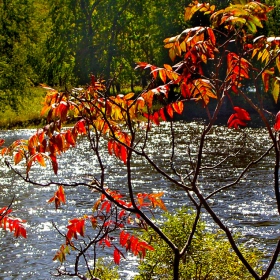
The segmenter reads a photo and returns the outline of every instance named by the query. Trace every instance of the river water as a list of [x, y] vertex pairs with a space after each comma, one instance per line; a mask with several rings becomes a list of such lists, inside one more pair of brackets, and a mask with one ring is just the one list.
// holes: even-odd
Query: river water
[[[98, 195], [83, 187], [76, 187], [66, 188], [67, 204], [59, 210], [55, 210], [53, 206], [46, 202], [53, 194], [57, 187], [40, 187], [25, 183], [3, 164], [0, 164], [0, 207], [8, 205], [14, 195], [16, 197], [13, 206], [15, 215], [27, 220], [28, 239], [14, 239], [11, 233], [0, 231], [0, 279], [6, 280], [15, 279], [58, 279], [51, 275], [59, 263], [51, 261], [53, 257], [63, 240], [52, 225], [53, 220], [60, 228], [65, 227], [69, 219], [91, 213], [92, 206]], [[214, 196], [210, 200], [211, 206], [233, 231], [240, 231], [248, 244], [255, 245], [269, 256], [280, 236], [280, 222], [277, 213], [273, 190], [273, 160], [270, 155], [258, 165], [250, 168], [250, 173], [236, 186]], [[225, 127], [217, 126], [208, 137], [203, 157], [206, 166], [212, 166], [220, 161], [225, 153], [233, 153], [242, 147], [242, 152], [236, 157], [230, 158], [215, 171], [207, 169], [201, 173], [200, 182], [200, 188], [206, 194], [234, 180], [250, 160], [257, 158], [270, 146], [270, 142], [262, 128], [247, 128], [241, 131], [229, 130]], [[84, 182], [95, 172], [97, 165], [96, 161], [89, 149], [87, 141], [81, 139], [78, 147], [67, 152], [59, 160], [59, 176], [54, 176], [50, 169], [36, 166], [32, 169], [31, 178], [40, 182], [47, 182], [49, 178], [63, 182]], [[186, 195], [180, 190], [155, 173], [146, 162], [140, 159], [135, 159], [133, 185], [141, 192], [164, 191], [164, 201], [170, 211], [183, 205], [190, 203]], [[197, 149], [199, 132], [203, 129], [203, 125], [197, 122], [185, 123], [175, 123], [176, 144], [174, 165], [181, 170], [187, 170], [191, 156], [194, 161]], [[165, 124], [155, 129], [148, 144], [151, 158], [163, 168], [168, 171], [170, 152], [169, 125]], [[104, 152], [106, 162], [109, 188], [113, 187], [121, 190], [125, 184], [125, 172], [122, 164], [110, 157]], [[16, 130], [12, 131], [0, 131], [0, 138], [4, 138], [8, 144], [17, 139], [28, 139], [35, 130]], [[133, 271], [136, 272], [136, 263], [131, 256], [121, 267], [122, 279], [132, 279]], [[280, 280], [280, 269], [278, 264], [273, 271], [273, 275]], [[212, 220], [205, 214], [209, 228], [213, 228]], [[23, 166], [18, 166], [19, 170], [24, 170]], [[103, 257], [107, 252], [100, 252]]]

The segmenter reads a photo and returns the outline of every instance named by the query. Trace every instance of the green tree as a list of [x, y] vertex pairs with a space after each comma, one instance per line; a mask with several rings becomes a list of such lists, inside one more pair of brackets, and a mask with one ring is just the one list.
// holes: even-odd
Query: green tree
[[[1, 58], [0, 63], [0, 99], [3, 104], [9, 105], [13, 108], [16, 109], [21, 98], [27, 94], [27, 89], [31, 86], [38, 83], [41, 78], [41, 68], [43, 61], [44, 40], [42, 36], [44, 31], [44, 13], [39, 18], [37, 11], [40, 11], [41, 5], [39, 1], [34, 4], [33, 1], [26, 0], [24, 1], [16, 1], [18, 0], [7, 1], [3, 0], [0, 4], [0, 54]], [[1, 110], [5, 110], [5, 106], [2, 106]]]
[[[173, 32], [181, 30], [183, 22], [184, 1], [178, 1], [170, 12], [168, 8], [171, 3], [165, 3], [161, 1], [142, 1], [135, 3], [128, 1], [75, 1], [62, 0], [58, 1], [50, 1], [50, 15], [53, 25], [51, 34], [47, 42], [48, 48], [47, 60], [49, 64], [47, 75], [47, 82], [51, 84], [58, 84], [63, 85], [68, 81], [72, 82], [76, 79], [78, 84], [87, 84], [90, 72], [107, 79], [117, 72], [121, 72], [119, 80], [127, 83], [127, 79], [135, 79], [135, 74], [131, 74], [136, 61], [151, 59], [153, 63], [160, 63], [167, 55], [163, 55], [161, 39], [174, 33]], [[178, 12], [182, 15], [177, 17]]]

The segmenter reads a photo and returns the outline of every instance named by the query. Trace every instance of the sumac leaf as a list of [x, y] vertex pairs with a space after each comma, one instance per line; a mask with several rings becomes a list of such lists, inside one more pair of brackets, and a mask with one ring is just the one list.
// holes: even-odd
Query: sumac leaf
[[174, 112], [173, 108], [171, 104], [170, 104], [166, 107], [168, 115], [172, 118], [173, 118], [173, 114]]
[[115, 264], [119, 265], [120, 263], [120, 259], [121, 255], [118, 249], [116, 248], [115, 247], [114, 254], [114, 260]]
[[2, 146], [5, 142], [5, 140], [4, 139], [0, 139], [0, 146]]
[[280, 130], [280, 110], [276, 115], [276, 117], [274, 127], [275, 130], [278, 131]]
[[123, 145], [122, 144], [120, 149], [121, 151], [121, 159], [124, 163], [125, 165], [127, 162], [127, 148]]
[[21, 151], [17, 152], [14, 156], [14, 162], [16, 165], [23, 159], [24, 155], [23, 151]]

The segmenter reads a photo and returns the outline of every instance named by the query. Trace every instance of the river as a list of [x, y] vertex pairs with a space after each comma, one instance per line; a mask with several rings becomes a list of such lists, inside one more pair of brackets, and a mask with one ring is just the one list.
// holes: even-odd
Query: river
[[[68, 203], [59, 210], [55, 210], [53, 205], [48, 204], [47, 200], [53, 195], [56, 187], [40, 187], [25, 183], [3, 164], [0, 164], [0, 207], [8, 205], [14, 195], [16, 197], [13, 206], [15, 215], [27, 220], [28, 239], [15, 239], [11, 233], [0, 231], [0, 279], [6, 280], [15, 279], [32, 279], [36, 280], [57, 279], [51, 275], [58, 263], [52, 261], [53, 256], [63, 241], [52, 225], [53, 220], [61, 227], [66, 226], [69, 219], [91, 213], [92, 206], [97, 196], [84, 187], [74, 187], [65, 189]], [[272, 183], [273, 173], [273, 159], [269, 157], [257, 165], [250, 169], [250, 174], [236, 186], [211, 198], [211, 206], [226, 223], [228, 227], [243, 234], [248, 244], [255, 244], [269, 256], [275, 245], [280, 235], [280, 225], [275, 203]], [[241, 133], [219, 125], [209, 135], [204, 156], [207, 163], [213, 165], [221, 159], [224, 152], [229, 151], [234, 152], [245, 143], [241, 156], [227, 160], [227, 164], [216, 168], [217, 172], [209, 171], [202, 172], [200, 180], [202, 192], [207, 193], [233, 180], [244, 166], [252, 159], [257, 158], [270, 145], [264, 130], [260, 128], [247, 128]], [[93, 172], [97, 166], [85, 140], [81, 139], [77, 148], [70, 150], [59, 159], [59, 171], [58, 176], [54, 176], [50, 168], [43, 168], [36, 166], [32, 169], [31, 178], [43, 182], [49, 178], [64, 182], [83, 181]], [[140, 192], [165, 191], [164, 200], [169, 210], [176, 208], [189, 203], [185, 193], [171, 185], [157, 174], [144, 161], [135, 159], [134, 164], [134, 184]], [[176, 158], [175, 165], [182, 169], [187, 168], [186, 147], [190, 147], [190, 155], [195, 155], [198, 142], [197, 137], [203, 126], [198, 122], [184, 123], [175, 123], [177, 149], [175, 151]], [[168, 125], [161, 125], [154, 131], [150, 143], [150, 156], [164, 168], [168, 166], [170, 143]], [[117, 162], [114, 158], [105, 155], [108, 174], [108, 184], [117, 186], [120, 190], [125, 183], [125, 174], [122, 164]], [[0, 131], [0, 138], [4, 138], [8, 144], [17, 139], [28, 139], [34, 130], [24, 130]], [[131, 256], [121, 267], [122, 279], [132, 279], [133, 274], [136, 270], [136, 263]], [[280, 269], [278, 265], [273, 270], [273, 276], [280, 275]], [[204, 214], [210, 228], [214, 226], [210, 218]], [[18, 169], [25, 170], [20, 165]]]

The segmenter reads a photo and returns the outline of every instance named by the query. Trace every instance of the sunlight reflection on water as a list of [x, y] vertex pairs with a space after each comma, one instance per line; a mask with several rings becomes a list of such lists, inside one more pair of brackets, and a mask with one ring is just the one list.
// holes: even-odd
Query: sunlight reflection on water
[[[62, 210], [54, 210], [52, 205], [46, 203], [57, 187], [37, 187], [23, 182], [3, 165], [0, 165], [0, 183], [1, 207], [8, 204], [14, 194], [16, 199], [13, 207], [16, 215], [28, 221], [28, 239], [15, 240], [11, 234], [0, 231], [0, 279], [36, 279], [41, 280], [58, 279], [50, 276], [57, 264], [52, 262], [52, 258], [62, 242], [61, 238], [53, 227], [52, 222], [65, 229], [67, 222], [70, 218], [90, 213], [97, 194], [83, 187], [66, 188], [67, 204]], [[252, 173], [237, 186], [215, 196], [210, 199], [211, 206], [230, 227], [243, 233], [249, 242], [257, 242], [260, 249], [271, 251], [275, 245], [275, 241], [280, 235], [279, 219], [273, 198], [272, 175], [273, 162], [269, 158], [256, 167], [252, 168]], [[77, 181], [89, 181], [92, 174], [97, 172], [97, 164], [85, 141], [81, 141], [79, 147], [68, 152], [59, 159], [60, 170], [57, 177], [53, 175], [50, 169], [43, 169], [36, 165], [31, 174], [31, 178], [41, 181], [48, 182], [48, 178], [69, 183]], [[203, 192], [208, 193], [231, 181], [242, 169], [235, 164], [245, 167], [248, 161], [255, 157], [270, 145], [261, 129], [247, 129], [246, 141], [248, 141], [244, 148], [244, 157], [237, 162], [233, 158], [228, 161], [226, 166], [218, 167], [216, 172], [203, 171], [200, 180], [200, 187]], [[136, 175], [133, 182], [134, 188], [142, 192], [161, 191], [165, 192], [164, 200], [170, 210], [189, 203], [187, 196], [179, 189], [170, 184], [160, 176], [156, 174], [144, 160], [136, 159], [133, 163], [133, 169]], [[207, 165], [213, 165], [228, 150], [234, 151], [244, 143], [244, 137], [237, 132], [218, 126], [208, 138], [204, 158]], [[186, 172], [189, 165], [189, 155], [195, 156], [198, 143], [198, 131], [203, 127], [195, 123], [184, 124], [176, 123], [176, 134], [181, 137], [176, 138], [177, 147], [175, 151], [176, 158], [173, 165]], [[153, 135], [149, 144], [152, 159], [165, 169], [169, 166], [170, 144], [167, 126], [159, 126]], [[104, 159], [107, 170], [108, 186], [113, 189], [124, 189], [126, 182], [124, 166], [110, 157], [104, 152]], [[8, 139], [8, 144], [19, 138], [28, 138], [35, 130], [17, 130], [13, 131], [0, 131], [0, 138]], [[131, 256], [121, 265], [122, 279], [131, 279], [137, 264], [135, 257]], [[208, 216], [204, 214], [205, 219], [209, 221], [209, 228], [213, 225]], [[186, 157], [187, 146], [191, 146], [189, 153]], [[279, 266], [274, 270], [276, 275], [280, 271]], [[232, 146], [233, 142], [237, 142], [238, 147]], [[226, 139], [227, 145], [220, 141]], [[100, 252], [105, 257], [108, 253]]]

